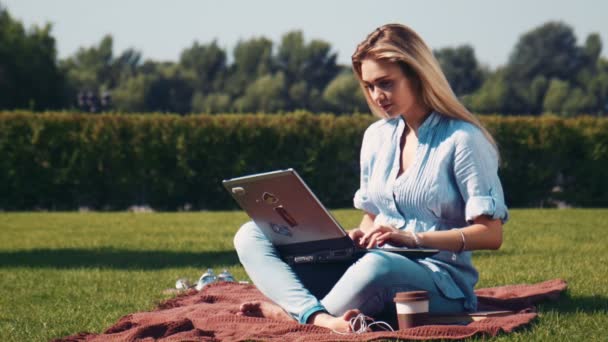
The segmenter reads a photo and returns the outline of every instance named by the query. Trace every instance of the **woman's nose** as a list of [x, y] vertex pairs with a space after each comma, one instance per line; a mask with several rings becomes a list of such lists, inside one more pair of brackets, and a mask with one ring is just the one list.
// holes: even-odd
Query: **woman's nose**
[[373, 91], [372, 95], [372, 99], [377, 103], [385, 100], [386, 98], [386, 96], [383, 91], [376, 87]]

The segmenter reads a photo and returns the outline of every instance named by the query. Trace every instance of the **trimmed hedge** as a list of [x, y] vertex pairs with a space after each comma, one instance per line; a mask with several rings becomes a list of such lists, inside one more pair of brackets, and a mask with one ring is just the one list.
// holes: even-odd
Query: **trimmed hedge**
[[[0, 210], [26, 210], [37, 209], [68, 210], [84, 207], [107, 210], [122, 210], [134, 204], [147, 205], [160, 210], [235, 208], [235, 204], [221, 185], [222, 179], [275, 169], [293, 167], [299, 172], [324, 203], [330, 207], [350, 207], [359, 181], [358, 157], [363, 132], [376, 118], [361, 115], [347, 116], [317, 115], [301, 112], [279, 115], [200, 115], [183, 117], [172, 115], [98, 115], [55, 113], [36, 114], [20, 112], [0, 112]], [[608, 168], [608, 119], [585, 117], [574, 119], [491, 116], [481, 118], [500, 144], [502, 161], [501, 176], [509, 207], [549, 205], [552, 200], [563, 200], [575, 206], [608, 206], [608, 181], [605, 176]], [[554, 191], [557, 184], [562, 191]]]

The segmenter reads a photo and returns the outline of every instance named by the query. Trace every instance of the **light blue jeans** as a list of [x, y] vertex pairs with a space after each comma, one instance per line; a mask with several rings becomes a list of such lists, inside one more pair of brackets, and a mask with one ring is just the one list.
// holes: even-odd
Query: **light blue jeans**
[[249, 222], [242, 226], [235, 236], [234, 244], [241, 263], [252, 281], [263, 294], [281, 307], [295, 319], [301, 323], [306, 323], [310, 316], [319, 311], [325, 311], [334, 316], [339, 316], [350, 309], [358, 309], [363, 313], [372, 317], [382, 313], [390, 317], [395, 307], [393, 300], [396, 293], [403, 291], [424, 290], [430, 292], [429, 312], [434, 313], [451, 313], [465, 311], [463, 299], [450, 299], [442, 296], [439, 290], [435, 285], [428, 270], [417, 262], [395, 253], [376, 251], [369, 252], [354, 262], [289, 265], [283, 261], [274, 247], [255, 223]]

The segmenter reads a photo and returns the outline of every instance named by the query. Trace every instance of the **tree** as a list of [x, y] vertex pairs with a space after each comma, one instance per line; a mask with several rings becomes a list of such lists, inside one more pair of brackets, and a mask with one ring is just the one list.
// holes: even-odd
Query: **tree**
[[[135, 76], [141, 63], [141, 53], [133, 49], [128, 49], [116, 57], [114, 56], [113, 45], [113, 39], [111, 35], [107, 35], [102, 38], [98, 45], [86, 48], [81, 48], [72, 56], [62, 61], [61, 65], [67, 76], [70, 87], [70, 97], [75, 100], [78, 99], [78, 104], [81, 109], [97, 112], [98, 108], [83, 106], [82, 99], [83, 94], [87, 94], [88, 97], [95, 96], [100, 96], [105, 93], [109, 95], [114, 90], [129, 79]], [[130, 83], [129, 87], [142, 82], [139, 80], [134, 83]]]
[[563, 113], [568, 116], [574, 116], [582, 114], [588, 114], [597, 108], [598, 104], [598, 99], [592, 94], [587, 92], [582, 89], [577, 87], [577, 88], [572, 89], [563, 105], [562, 112]]
[[269, 39], [262, 37], [243, 41], [239, 41], [233, 51], [234, 62], [229, 68], [229, 75], [223, 90], [233, 98], [243, 95], [247, 86], [263, 75], [272, 74], [274, 71], [272, 51], [273, 43]]
[[192, 75], [182, 70], [177, 64], [169, 62], [161, 63], [147, 61], [138, 70], [136, 76], [126, 79], [116, 88], [113, 91], [116, 108], [122, 111], [146, 111], [153, 112], [155, 111], [185, 114], [191, 112], [191, 103], [194, 90], [192, 87], [193, 82]]
[[195, 84], [193, 85], [195, 89], [203, 94], [207, 94], [213, 91], [217, 91], [223, 86], [224, 78], [226, 77], [227, 69], [226, 53], [218, 45], [215, 40], [209, 44], [203, 45], [195, 41], [191, 48], [186, 49], [181, 53], [180, 60], [180, 67], [185, 70], [188, 70], [194, 73]]
[[496, 72], [487, 78], [479, 90], [472, 94], [463, 97], [463, 101], [465, 105], [475, 112], [483, 114], [523, 114], [521, 113], [529, 114], [530, 106], [527, 94], [529, 90], [529, 86], [523, 87], [517, 87], [514, 83], [509, 81], [506, 76], [506, 70], [500, 67]]
[[598, 63], [600, 56], [602, 48], [602, 43], [599, 34], [595, 33], [590, 33], [587, 37], [584, 48], [584, 52], [585, 56], [589, 59], [589, 64], [594, 66]]
[[191, 86], [191, 81], [178, 70], [162, 74], [155, 77], [150, 85], [149, 91], [146, 95], [146, 105], [150, 111], [157, 111], [184, 114], [191, 112], [191, 102], [193, 94], [193, 90]]
[[135, 76], [137, 70], [141, 63], [142, 57], [141, 52], [138, 51], [131, 48], [124, 51], [117, 57], [113, 59], [109, 69], [110, 73], [108, 79], [107, 88], [114, 88], [118, 86], [123, 79]]
[[576, 45], [576, 39], [572, 27], [562, 22], [549, 22], [522, 35], [508, 61], [508, 73], [510, 80], [516, 81], [527, 82], [541, 75], [548, 79], [572, 80], [573, 78], [585, 64], [584, 51]]
[[496, 112], [506, 114], [539, 114], [545, 110], [566, 115], [575, 115], [579, 113], [598, 113], [603, 111], [602, 88], [602, 77], [598, 68], [602, 44], [598, 34], [590, 34], [587, 38], [584, 46], [577, 46], [575, 35], [571, 27], [561, 22], [549, 22], [522, 35], [516, 45], [507, 65], [488, 78], [479, 90], [463, 99], [473, 110], [481, 112]]
[[211, 93], [206, 95], [200, 92], [196, 92], [193, 96], [192, 101], [192, 111], [198, 113], [205, 113], [209, 114], [220, 113], [226, 113], [230, 111], [232, 103], [231, 99], [229, 95], [221, 92]]
[[285, 77], [283, 73], [280, 72], [273, 75], [264, 75], [248, 86], [244, 95], [236, 101], [235, 106], [238, 112], [253, 112], [257, 111], [268, 112], [276, 112], [285, 109], [284, 93], [285, 87]]
[[544, 99], [543, 106], [544, 110], [552, 113], [561, 114], [563, 109], [563, 106], [567, 99], [570, 92], [570, 87], [568, 82], [557, 79], [552, 79], [549, 84], [549, 86]]
[[103, 87], [112, 88], [111, 79], [111, 74], [113, 54], [113, 38], [109, 35], [105, 35], [98, 45], [88, 48], [81, 48], [76, 52], [74, 56], [68, 58], [61, 64], [66, 71], [72, 87], [77, 90], [84, 90], [97, 92]]
[[150, 86], [153, 81], [153, 76], [143, 74], [139, 74], [124, 80], [113, 92], [113, 100], [117, 110], [124, 112], [144, 112], [148, 110], [146, 99]]
[[549, 82], [544, 76], [540, 75], [535, 77], [532, 81], [529, 86], [529, 90], [525, 94], [527, 98], [527, 102], [530, 108], [528, 112], [532, 114], [540, 114], [543, 110], [543, 103], [545, 95], [549, 86]]
[[305, 109], [318, 110], [318, 107], [310, 104], [319, 103], [322, 92], [330, 81], [338, 74], [340, 68], [336, 63], [337, 54], [332, 52], [330, 44], [320, 40], [313, 40], [306, 45], [302, 31], [291, 31], [283, 36], [276, 55], [276, 63], [278, 70], [282, 71], [285, 76], [289, 99], [288, 109]]
[[7, 10], [0, 5], [0, 107], [5, 109], [26, 108], [37, 110], [61, 108], [66, 105], [66, 85], [65, 78], [59, 69], [57, 63], [55, 41], [51, 34], [51, 25], [47, 24], [42, 27], [35, 26], [26, 31], [22, 23], [12, 18]]
[[568, 99], [564, 104], [563, 111], [571, 115], [583, 113], [588, 114], [602, 114], [608, 112], [608, 71], [605, 67], [604, 61], [601, 57], [602, 44], [599, 34], [592, 33], [588, 35], [584, 45], [581, 49], [585, 61], [584, 65], [571, 83], [572, 91]]
[[484, 77], [483, 72], [479, 66], [472, 47], [468, 45], [464, 45], [454, 48], [444, 48], [433, 52], [439, 62], [446, 77], [456, 95], [460, 96], [472, 93], [481, 86]]
[[597, 73], [590, 81], [588, 85], [587, 91], [591, 94], [593, 94], [597, 100], [597, 106], [591, 113], [605, 114], [608, 113], [608, 60], [600, 58], [597, 64]]
[[353, 74], [352, 71], [342, 73], [332, 80], [325, 89], [323, 93], [323, 100], [330, 105], [328, 109], [336, 113], [349, 113], [364, 112], [368, 110], [367, 103], [361, 89], [358, 81]]

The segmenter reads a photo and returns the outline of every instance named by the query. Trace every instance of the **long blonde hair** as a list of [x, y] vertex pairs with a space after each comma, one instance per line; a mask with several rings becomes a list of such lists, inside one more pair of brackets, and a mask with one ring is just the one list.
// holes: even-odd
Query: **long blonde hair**
[[498, 151], [496, 143], [492, 136], [476, 117], [464, 107], [455, 95], [431, 50], [414, 30], [404, 25], [398, 24], [387, 24], [375, 30], [362, 42], [358, 46], [352, 57], [352, 66], [357, 77], [371, 111], [378, 117], [386, 118], [386, 114], [374, 103], [364, 85], [361, 74], [361, 65], [364, 59], [385, 60], [398, 64], [406, 76], [415, 84], [424, 105], [443, 115], [471, 123], [480, 129], [494, 148]]

